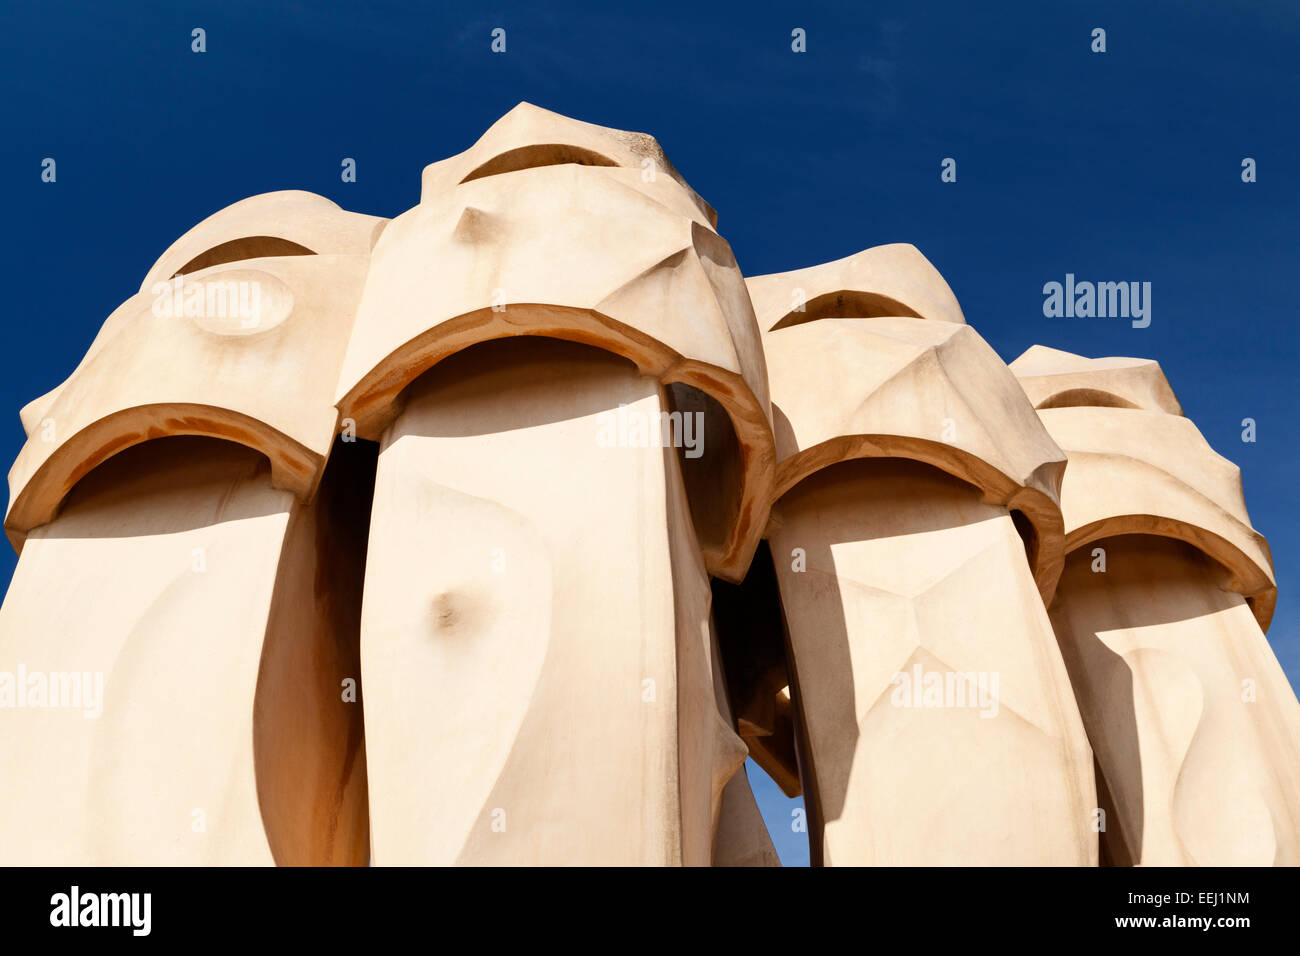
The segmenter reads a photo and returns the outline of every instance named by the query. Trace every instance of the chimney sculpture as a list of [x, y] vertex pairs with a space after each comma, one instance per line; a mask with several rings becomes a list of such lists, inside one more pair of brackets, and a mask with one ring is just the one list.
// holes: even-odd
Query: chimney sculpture
[[1130, 358], [1089, 359], [1036, 345], [1011, 364], [1049, 432], [1070, 458], [1061, 494], [1068, 556], [1051, 615], [1099, 768], [1098, 788], [1107, 823], [1101, 837], [1103, 859], [1119, 865], [1300, 865], [1300, 707], [1264, 636], [1277, 599], [1270, 550], [1246, 514], [1239, 468], [1215, 453], [1182, 410], [1157, 362]]
[[[20, 557], [0, 618], [0, 671], [26, 673], [24, 705], [3, 711], [0, 762], [13, 782], [0, 796], [0, 862], [7, 864], [364, 864], [367, 858], [366, 788], [360, 707], [341, 702], [340, 682], [357, 676], [355, 636], [364, 554], [350, 483], [370, 480], [344, 468], [318, 489], [337, 426], [332, 394], [367, 271], [370, 243], [385, 221], [343, 211], [325, 198], [298, 191], [255, 196], [222, 210], [180, 237], [150, 270], [139, 291], [109, 316], [83, 361], [65, 382], [21, 411], [28, 437], [9, 475], [11, 498], [4, 525]], [[58, 706], [54, 696], [75, 691], [92, 699], [95, 712]], [[50, 700], [33, 699], [42, 684]]]
[[747, 281], [764, 334], [772, 392], [777, 461], [770, 543], [789, 635], [792, 688], [802, 727], [801, 752], [814, 860], [836, 865], [993, 863], [1096, 865], [1096, 842], [1088, 825], [1094, 799], [1091, 755], [1043, 604], [1054, 588], [1063, 553], [1058, 488], [1065, 462], [1003, 363], [966, 322], [951, 289], [914, 246], [890, 244], [824, 265]]
[[744, 280], [707, 204], [688, 187], [651, 137], [580, 123], [524, 104], [509, 113], [466, 152], [425, 169], [421, 204], [393, 220], [376, 246], [339, 389], [341, 413], [380, 446], [367, 564], [361, 641], [375, 862], [384, 863], [709, 864], [724, 788], [747, 754], [715, 692], [708, 574], [742, 577], [765, 522], [772, 454], [763, 355]]

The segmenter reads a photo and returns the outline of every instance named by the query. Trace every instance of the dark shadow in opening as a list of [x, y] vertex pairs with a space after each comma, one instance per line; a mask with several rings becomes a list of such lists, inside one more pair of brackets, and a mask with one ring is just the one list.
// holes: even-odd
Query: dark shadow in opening
[[1087, 388], [1077, 388], [1063, 391], [1055, 394], [1039, 403], [1036, 407], [1040, 409], [1050, 409], [1070, 407], [1108, 407], [1134, 409], [1141, 407], [1132, 402], [1105, 391]]
[[862, 318], [901, 317], [924, 318], [910, 308], [893, 298], [876, 293], [853, 290], [841, 290], [820, 295], [805, 303], [803, 311], [790, 311], [768, 330], [774, 331], [825, 318]]
[[192, 259], [171, 276], [188, 275], [216, 265], [259, 258], [305, 255], [315, 255], [314, 251], [290, 240], [269, 236], [251, 236], [227, 241], [205, 251]]
[[360, 649], [360, 627], [365, 563], [378, 453], [376, 442], [336, 440], [316, 496], [309, 504], [296, 503], [285, 536], [261, 659], [254, 705], [254, 749], [259, 805], [273, 857], [278, 865], [323, 866], [367, 866], [370, 852]]
[[703, 391], [683, 383], [672, 383], [666, 388], [668, 410], [673, 417], [670, 427], [683, 438], [693, 438], [698, 446], [692, 450], [684, 442], [674, 442], [697, 536], [703, 550], [723, 551], [740, 510], [744, 475], [743, 453], [730, 416], [720, 403]]
[[[815, 822], [816, 800], [810, 796], [813, 776], [802, 772], [797, 741], [797, 691], [787, 663], [787, 635], [769, 543], [762, 541], [759, 546], [745, 580], [736, 586], [716, 578], [711, 581], [714, 622], [718, 640], [720, 662], [735, 720], [735, 728], [750, 749], [752, 758], [788, 797], [804, 794], [808, 825], [804, 836], [810, 840], [810, 861], [819, 866], [820, 854], [810, 835], [821, 830]], [[775, 701], [778, 691], [790, 685], [792, 701], [788, 712], [780, 713]]]
[[471, 172], [462, 180], [462, 184], [481, 178], [534, 168], [557, 165], [573, 164], [587, 166], [615, 167], [619, 164], [607, 157], [588, 149], [567, 144], [537, 144], [512, 149], [490, 159]]

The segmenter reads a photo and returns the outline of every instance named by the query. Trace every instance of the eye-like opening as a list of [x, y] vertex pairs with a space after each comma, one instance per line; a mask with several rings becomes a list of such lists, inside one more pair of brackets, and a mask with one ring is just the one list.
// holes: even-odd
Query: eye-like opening
[[792, 310], [771, 327], [773, 331], [825, 318], [859, 318], [902, 317], [923, 318], [913, 309], [890, 297], [877, 293], [853, 290], [841, 290], [820, 295], [805, 303], [803, 311]]
[[280, 237], [264, 236], [249, 236], [228, 241], [208, 249], [192, 259], [171, 276], [188, 275], [213, 266], [257, 258], [305, 255], [316, 255], [314, 251], [302, 245]]
[[1076, 388], [1062, 391], [1053, 395], [1039, 403], [1036, 407], [1040, 409], [1049, 409], [1071, 407], [1108, 407], [1132, 409], [1139, 409], [1138, 405], [1112, 393], [1092, 388]]
[[474, 180], [516, 171], [547, 166], [573, 164], [577, 165], [614, 167], [620, 165], [613, 160], [589, 149], [565, 144], [539, 144], [516, 148], [500, 154], [487, 161], [468, 174], [461, 182], [466, 183]]

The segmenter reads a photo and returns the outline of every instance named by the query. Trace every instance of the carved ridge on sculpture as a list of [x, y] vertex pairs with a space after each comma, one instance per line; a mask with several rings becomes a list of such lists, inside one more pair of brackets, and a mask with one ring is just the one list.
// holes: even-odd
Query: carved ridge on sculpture
[[[265, 454], [271, 465], [272, 485], [308, 499], [322, 470], [324, 458], [252, 416], [217, 407], [186, 403], [157, 403], [122, 409], [82, 428], [44, 461], [11, 502], [5, 526], [10, 542], [20, 554], [28, 531], [54, 519], [68, 494], [79, 481], [110, 458], [131, 447], [158, 438], [187, 435], [223, 439]], [[15, 479], [16, 464], [10, 473], [11, 484]]]

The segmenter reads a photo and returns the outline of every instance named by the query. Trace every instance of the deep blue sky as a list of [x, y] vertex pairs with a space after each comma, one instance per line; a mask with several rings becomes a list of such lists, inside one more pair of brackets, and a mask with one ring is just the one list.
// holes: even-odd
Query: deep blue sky
[[[1294, 532], [1297, 241], [1300, 237], [1300, 5], [1292, 3], [952, 3], [622, 4], [616, 12], [551, 3], [484, 3], [7, 2], [0, 14], [0, 194], [8, 219], [3, 246], [5, 375], [0, 381], [0, 449], [10, 462], [23, 440], [17, 409], [64, 380], [112, 309], [134, 292], [156, 257], [181, 233], [219, 208], [255, 193], [290, 188], [314, 190], [355, 211], [392, 217], [417, 202], [421, 167], [462, 150], [520, 99], [602, 125], [653, 133], [689, 182], [720, 211], [719, 227], [749, 275], [803, 267], [886, 242], [914, 242], [948, 279], [970, 322], [1008, 362], [1036, 342], [1084, 354], [1155, 357], [1160, 361], [1187, 412], [1216, 450], [1242, 465], [1253, 522], [1272, 542], [1281, 594], [1269, 639], [1294, 685], [1300, 683], [1300, 544]], [[1042, 285], [1068, 272], [1081, 278], [1153, 282], [1153, 324], [1139, 331], [1120, 319], [1044, 319]], [[770, 785], [759, 792], [786, 860], [807, 857]], [[490, 30], [507, 29], [507, 54], [489, 52]], [[358, 159], [358, 182], [340, 182], [341, 158]], [[958, 182], [940, 183], [942, 158], [957, 158]], [[1257, 159], [1259, 182], [1241, 183], [1241, 159]], [[193, 27], [207, 29], [207, 53], [189, 52]], [[1089, 52], [1093, 27], [1107, 29], [1107, 53]], [[1258, 422], [1258, 443], [1239, 440], [1244, 417]], [[58, 182], [39, 180], [44, 157], [57, 159]], [[807, 30], [806, 54], [789, 49], [794, 26]], [[5, 549], [0, 580], [8, 581], [14, 558]]]

